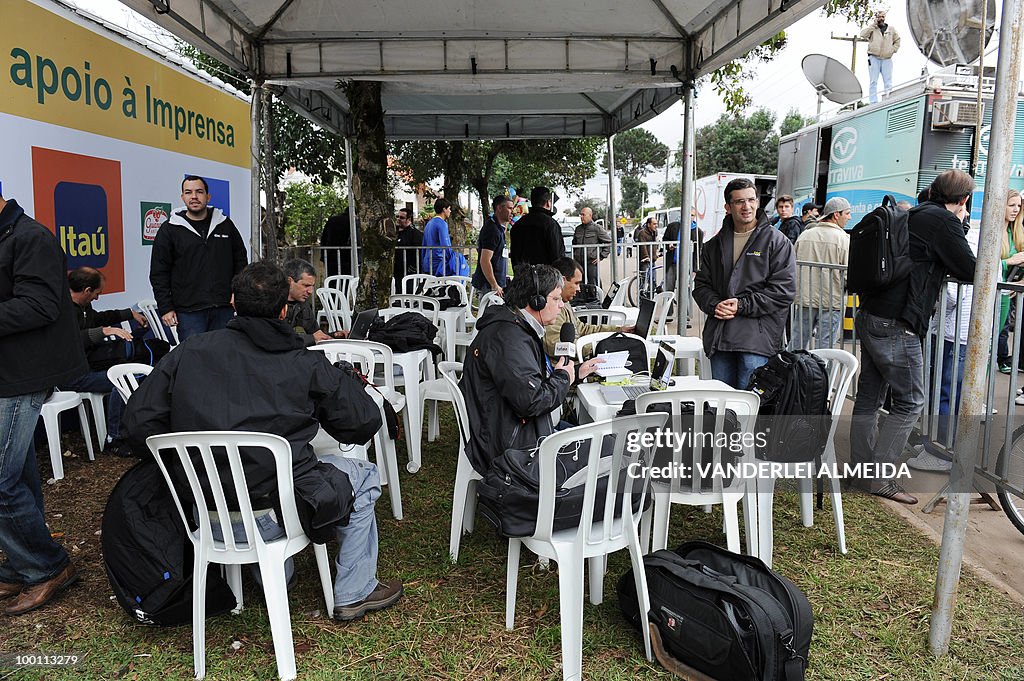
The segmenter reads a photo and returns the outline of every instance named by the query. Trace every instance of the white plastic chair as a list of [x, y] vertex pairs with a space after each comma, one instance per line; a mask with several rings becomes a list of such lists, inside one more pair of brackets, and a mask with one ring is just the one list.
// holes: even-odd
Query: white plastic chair
[[[607, 555], [623, 548], [629, 548], [640, 612], [647, 613], [650, 607], [638, 529], [648, 485], [649, 476], [629, 476], [630, 465], [644, 461], [647, 448], [634, 446], [635, 452], [626, 451], [627, 438], [649, 429], [665, 426], [667, 414], [638, 414], [584, 425], [554, 433], [542, 441], [537, 457], [539, 477], [539, 499], [536, 529], [531, 537], [509, 538], [507, 572], [506, 629], [513, 630], [520, 551], [523, 544], [538, 556], [556, 561], [558, 566], [563, 679], [582, 679], [582, 650], [584, 562], [588, 563], [591, 604], [600, 604], [603, 599], [603, 583]], [[561, 483], [562, 488], [584, 487], [582, 516], [577, 527], [561, 530], [553, 530], [556, 494], [559, 488], [556, 471], [559, 452], [573, 447], [576, 456], [587, 457], [587, 468]], [[595, 509], [599, 478], [606, 478], [607, 490], [602, 506]], [[602, 457], [602, 446], [607, 436], [614, 436], [611, 457]], [[645, 625], [642, 629], [647, 660], [651, 659], [649, 629]]]
[[339, 290], [332, 288], [322, 287], [315, 290], [326, 318], [330, 333], [350, 329], [352, 320], [351, 309], [346, 295]]
[[617, 290], [611, 302], [611, 306], [627, 306], [628, 304], [627, 297], [629, 284], [634, 277], [628, 277], [619, 280], [613, 284], [618, 286]]
[[[438, 402], [451, 402], [450, 393], [445, 378], [441, 377], [420, 382], [420, 396], [421, 404], [420, 413], [421, 421], [419, 425], [422, 430], [422, 420], [427, 420], [428, 442], [436, 440], [439, 434]], [[461, 376], [463, 366], [462, 362], [450, 362], [446, 361], [438, 363], [438, 370], [443, 372], [445, 367], [455, 376], [456, 382]]]
[[655, 295], [653, 301], [655, 305], [655, 309], [658, 313], [655, 322], [655, 335], [661, 335], [666, 333], [669, 319], [676, 296], [675, 291], [665, 291]]
[[698, 375], [697, 368], [699, 366], [699, 376], [705, 379], [711, 378], [710, 361], [704, 352], [702, 338], [691, 336], [684, 336], [668, 334], [650, 336], [648, 340], [653, 343], [668, 342], [673, 346], [677, 363], [685, 361], [685, 367], [683, 375]]
[[178, 344], [178, 340], [176, 327], [169, 327], [171, 334], [170, 338], [166, 333], [154, 299], [144, 299], [137, 302], [137, 306], [146, 319], [149, 327], [157, 338], [163, 340], [173, 346]]
[[[644, 534], [646, 538], [649, 520], [653, 517], [652, 552], [667, 547], [671, 504], [704, 506], [722, 503], [728, 550], [740, 552], [738, 504], [743, 499], [748, 554], [758, 556], [757, 504], [753, 496], [753, 483], [738, 476], [726, 481], [721, 475], [701, 476], [697, 464], [716, 467], [723, 463], [723, 452], [726, 448], [716, 439], [713, 447], [704, 447], [699, 438], [688, 438], [682, 444], [671, 448], [671, 456], [656, 455], [654, 466], [663, 467], [671, 464], [674, 471], [686, 470], [691, 472], [689, 477], [673, 476], [668, 481], [656, 480], [651, 484], [654, 501], [651, 517], [645, 517]], [[739, 424], [739, 437], [752, 444], [760, 400], [755, 393], [733, 390], [673, 389], [666, 391], [654, 391], [641, 394], [635, 401], [637, 413], [650, 413], [653, 405], [666, 405], [671, 408], [670, 431], [681, 435], [687, 432], [699, 434], [724, 432], [724, 421], [727, 408], [735, 413]], [[684, 404], [693, 406], [692, 426], [684, 427], [682, 409]], [[736, 462], [753, 461], [753, 452], [750, 446], [743, 448], [743, 454], [736, 457]], [[713, 453], [710, 462], [703, 454], [709, 450]], [[706, 408], [714, 412], [714, 418], [704, 412]]]
[[147, 376], [152, 372], [153, 367], [147, 364], [135, 363], [126, 363], [110, 367], [107, 371], [108, 378], [113, 384], [123, 399], [126, 405], [132, 394], [139, 388], [139, 382], [138, 377], [143, 376]]
[[476, 335], [476, 323], [482, 316], [488, 307], [493, 304], [504, 304], [504, 300], [493, 291], [489, 291], [480, 298], [475, 315], [467, 315], [464, 322], [467, 330], [456, 332], [455, 339], [456, 348], [468, 348], [472, 343]]
[[[201, 431], [150, 436], [147, 443], [171, 491], [177, 509], [194, 548], [193, 571], [193, 642], [196, 679], [205, 677], [205, 600], [208, 563], [227, 565], [228, 581], [241, 608], [241, 564], [259, 564], [280, 679], [295, 679], [296, 671], [284, 562], [311, 543], [301, 528], [296, 508], [293, 485], [291, 447], [284, 438], [265, 433]], [[257, 448], [268, 450], [275, 462], [281, 516], [278, 520], [285, 532], [285, 537], [267, 542], [257, 529], [256, 518], [243, 473], [240, 448]], [[169, 471], [169, 465], [184, 471], [197, 509], [198, 529], [194, 531]], [[313, 544], [327, 612], [333, 612], [333, 586], [325, 544]], [[225, 486], [233, 490], [238, 502], [237, 516], [243, 525], [245, 537], [240, 541], [236, 540], [230, 516], [236, 510], [229, 507], [224, 492]], [[225, 458], [231, 470], [230, 479], [222, 479], [216, 462]], [[163, 452], [172, 449], [177, 458], [165, 463]], [[213, 523], [218, 526], [222, 540], [214, 540]], [[200, 480], [209, 481], [210, 497], [204, 491]]]
[[[381, 409], [382, 426], [374, 435], [373, 442], [382, 484], [388, 487], [393, 516], [397, 520], [402, 520], [404, 516], [399, 479], [396, 445], [388, 433], [382, 401], [387, 398], [398, 413], [404, 406], [404, 396], [398, 394], [399, 400], [394, 399], [387, 389], [382, 389], [380, 393], [367, 385], [366, 392]], [[375, 382], [377, 354], [372, 347], [380, 344], [361, 341], [336, 340], [324, 342], [311, 346], [307, 350], [323, 352], [332, 364], [340, 360], [348, 361], [360, 369], [370, 382]], [[321, 429], [312, 444], [318, 453], [326, 449], [325, 443], [330, 442], [329, 448], [332, 453], [366, 459], [366, 449], [359, 446], [344, 447]]]
[[106, 443], [107, 433], [105, 406], [104, 401], [109, 393], [95, 392], [78, 392], [79, 395], [82, 400], [83, 404], [88, 403], [92, 414], [93, 421], [95, 425], [97, 442], [101, 451]]
[[425, 287], [433, 284], [438, 279], [434, 275], [426, 274], [411, 274], [405, 276], [402, 280], [401, 284], [402, 290], [395, 292], [399, 295], [409, 294], [416, 295], [418, 291], [422, 291]]
[[60, 440], [59, 414], [70, 409], [77, 409], [82, 434], [87, 446], [88, 458], [92, 462], [95, 458], [92, 437], [86, 409], [79, 393], [71, 391], [58, 391], [53, 392], [49, 398], [43, 403], [40, 416], [44, 423], [54, 480], [61, 480], [64, 476], [62, 457], [62, 446]]
[[472, 296], [472, 278], [468, 276], [450, 275], [437, 278], [433, 285], [455, 284], [461, 287], [462, 295], [462, 304], [468, 306]]
[[359, 281], [358, 277], [351, 275], [332, 275], [324, 279], [323, 288], [333, 288], [339, 290], [346, 298], [349, 305], [349, 309], [355, 309], [358, 286]]
[[604, 325], [625, 326], [627, 322], [627, 315], [622, 311], [599, 309], [589, 309], [576, 312], [577, 317], [582, 323]]
[[[826, 362], [829, 382], [828, 396], [831, 414], [831, 423], [825, 449], [821, 457], [821, 464], [835, 467], [836, 457], [834, 440], [847, 393], [859, 366], [859, 361], [852, 353], [839, 349], [822, 348], [809, 351]], [[759, 540], [761, 557], [767, 565], [772, 566], [773, 548], [773, 494], [775, 479], [768, 478], [760, 480], [758, 493], [759, 517], [762, 534]], [[829, 477], [832, 510], [840, 553], [847, 554], [844, 518], [839, 478]], [[798, 483], [802, 524], [806, 527], [813, 527], [813, 478], [800, 478]]]
[[391, 308], [401, 309], [418, 312], [429, 319], [436, 327], [438, 324], [438, 314], [440, 310], [440, 304], [438, 300], [428, 296], [405, 294], [391, 295], [389, 299], [389, 304]]
[[457, 468], [453, 494], [452, 517], [450, 529], [450, 555], [453, 562], [457, 562], [462, 535], [473, 531], [475, 524], [476, 500], [476, 483], [483, 478], [473, 467], [467, 456], [467, 450], [471, 433], [467, 409], [464, 397], [458, 385], [457, 372], [461, 372], [461, 363], [443, 362], [438, 366], [442, 377], [439, 380], [448, 392], [448, 399], [453, 403], [459, 436], [459, 446]]

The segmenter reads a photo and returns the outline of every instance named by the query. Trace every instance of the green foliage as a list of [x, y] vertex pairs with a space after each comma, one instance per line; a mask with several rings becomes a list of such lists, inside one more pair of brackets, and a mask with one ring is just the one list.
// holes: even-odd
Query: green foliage
[[662, 208], [673, 208], [680, 205], [681, 201], [682, 188], [680, 180], [671, 180], [661, 186], [659, 191], [663, 196]]
[[[633, 128], [614, 136], [615, 173], [620, 177], [628, 177], [639, 178], [645, 176], [656, 168], [664, 167], [671, 150], [662, 143], [650, 132], [641, 128]], [[607, 152], [603, 157], [602, 168], [608, 169]]]
[[766, 109], [758, 109], [748, 116], [737, 114], [723, 114], [716, 123], [696, 130], [695, 149], [695, 177], [701, 177], [718, 172], [731, 172], [757, 174], [776, 174], [779, 136], [775, 131], [775, 114]]
[[306, 182], [289, 184], [285, 189], [284, 218], [284, 229], [289, 245], [306, 245], [318, 243], [320, 234], [327, 219], [331, 216], [343, 212], [347, 204], [346, 198], [333, 186]]
[[607, 211], [607, 203], [601, 199], [589, 197], [577, 200], [574, 204], [572, 215], [579, 215], [580, 211], [585, 207], [590, 207], [594, 214], [596, 220], [606, 215]]
[[789, 135], [814, 122], [814, 119], [810, 117], [805, 118], [798, 113], [795, 109], [791, 109], [783, 119], [780, 125], [780, 138]]
[[621, 192], [622, 196], [620, 204], [620, 212], [625, 215], [636, 217], [639, 215], [639, 210], [648, 192], [648, 188], [647, 184], [637, 177], [631, 176], [624, 176], [621, 181]]
[[[316, 182], [327, 184], [345, 180], [344, 139], [317, 126], [274, 97], [271, 107], [272, 137], [275, 178], [280, 178], [291, 167], [295, 167]], [[211, 56], [203, 53], [190, 44], [178, 41], [178, 51], [201, 69], [223, 80], [242, 92], [251, 95], [251, 82], [243, 75]]]

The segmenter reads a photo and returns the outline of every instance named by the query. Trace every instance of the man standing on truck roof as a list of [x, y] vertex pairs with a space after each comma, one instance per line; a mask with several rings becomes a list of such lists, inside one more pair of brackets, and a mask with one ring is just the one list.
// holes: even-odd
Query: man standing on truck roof
[[900, 37], [895, 28], [886, 23], [886, 12], [883, 8], [875, 13], [873, 22], [861, 31], [860, 38], [868, 41], [869, 93], [869, 103], [878, 103], [877, 86], [877, 80], [880, 75], [884, 85], [884, 97], [888, 97], [892, 88], [892, 56], [900, 49]]

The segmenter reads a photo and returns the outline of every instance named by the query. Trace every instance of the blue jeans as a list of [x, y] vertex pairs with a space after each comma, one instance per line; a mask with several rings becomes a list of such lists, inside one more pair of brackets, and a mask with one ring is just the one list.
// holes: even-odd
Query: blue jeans
[[718, 351], [710, 358], [712, 378], [726, 383], [736, 389], [745, 390], [750, 382], [750, 378], [754, 370], [762, 366], [768, 362], [768, 356], [751, 353], [728, 351]]
[[888, 96], [892, 88], [892, 59], [881, 59], [878, 57], [868, 55], [869, 77], [869, 103], [875, 103], [878, 101], [877, 88], [877, 81], [880, 75], [883, 81], [885, 96]]
[[793, 321], [793, 341], [790, 349], [809, 349], [816, 328], [817, 336], [814, 348], [831, 348], [838, 344], [840, 329], [844, 313], [840, 310], [821, 309], [814, 307], [799, 306], [798, 315]]
[[34, 584], [46, 581], [68, 566], [69, 558], [65, 550], [52, 539], [44, 518], [43, 498], [37, 469], [33, 435], [47, 391], [11, 397], [0, 397], [0, 547], [7, 559], [0, 565], [0, 582]]
[[120, 430], [120, 422], [124, 407], [124, 402], [119, 393], [108, 378], [106, 371], [95, 371], [85, 375], [61, 387], [65, 391], [107, 393], [106, 408], [107, 434], [108, 440], [115, 440], [119, 438]]
[[222, 306], [194, 312], [176, 312], [178, 323], [177, 329], [179, 341], [183, 341], [187, 338], [201, 333], [225, 328], [227, 324], [235, 315], [234, 310], [231, 306]]
[[[335, 568], [334, 599], [336, 606], [349, 605], [362, 601], [379, 586], [376, 576], [378, 556], [378, 534], [374, 506], [381, 493], [380, 477], [376, 466], [368, 462], [336, 455], [325, 455], [318, 458], [343, 471], [348, 477], [354, 492], [353, 508], [347, 525], [336, 527], [336, 538], [339, 545]], [[257, 526], [263, 538], [268, 541], [284, 536], [283, 529], [269, 516], [258, 516]], [[245, 540], [244, 526], [239, 522], [232, 525], [237, 540]], [[286, 575], [290, 577], [291, 567], [287, 566]]]
[[[857, 313], [855, 321], [857, 336], [861, 342], [861, 370], [851, 425], [851, 462], [856, 463], [897, 463], [907, 442], [908, 438], [924, 407], [923, 353], [920, 338], [901, 321], [878, 317], [862, 310]], [[880, 427], [878, 411], [885, 399], [887, 388], [891, 395], [891, 407], [888, 415]]]

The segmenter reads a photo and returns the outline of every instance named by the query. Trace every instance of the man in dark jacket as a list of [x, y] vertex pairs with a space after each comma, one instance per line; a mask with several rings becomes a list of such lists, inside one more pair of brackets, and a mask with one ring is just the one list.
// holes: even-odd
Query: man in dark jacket
[[[549, 265], [523, 268], [504, 292], [505, 305], [490, 305], [477, 323], [479, 332], [469, 349], [460, 386], [465, 397], [472, 434], [467, 455], [474, 468], [481, 474], [486, 473], [492, 460], [509, 448], [532, 448], [553, 430], [551, 412], [560, 407], [577, 374], [574, 363], [562, 358], [554, 365], [546, 358], [542, 342], [545, 326], [553, 321], [562, 308], [562, 275]], [[584, 377], [593, 372], [596, 361], [590, 360], [579, 367], [579, 377]]]
[[405, 276], [418, 273], [420, 268], [420, 253], [418, 249], [422, 246], [423, 234], [414, 224], [412, 209], [404, 207], [398, 210], [396, 218], [397, 237], [394, 261], [394, 277], [397, 291], [403, 294], [402, 281]]
[[[338, 456], [326, 456], [318, 460], [310, 444], [320, 427], [341, 443], [366, 443], [381, 426], [380, 412], [357, 377], [331, 365], [323, 354], [306, 350], [302, 339], [283, 321], [288, 293], [287, 277], [278, 267], [266, 261], [249, 265], [233, 280], [232, 291], [238, 316], [223, 330], [199, 336], [184, 343], [162, 360], [129, 402], [123, 420], [125, 435], [132, 446], [143, 449], [148, 436], [170, 432], [215, 430], [273, 432], [286, 438], [292, 447], [292, 468], [296, 499], [304, 530], [317, 543], [336, 538], [340, 544], [335, 583], [335, 619], [354, 620], [369, 611], [391, 606], [403, 593], [398, 579], [384, 585], [376, 580], [377, 538], [374, 503], [380, 494], [379, 476], [374, 464]], [[274, 503], [277, 476], [273, 461], [263, 451], [243, 457], [244, 473], [251, 497]], [[226, 461], [219, 461], [224, 481], [230, 479]]]
[[770, 357], [781, 350], [788, 313], [796, 293], [796, 267], [793, 247], [787, 238], [771, 226], [764, 212], [759, 209], [757, 192], [753, 183], [745, 178], [737, 178], [727, 184], [724, 192], [727, 214], [721, 230], [704, 245], [692, 295], [699, 308], [708, 315], [703, 334], [704, 349], [711, 361], [712, 376], [738, 389], [745, 389], [754, 370], [766, 363]]
[[[606, 259], [610, 254], [612, 238], [609, 231], [594, 221], [592, 208], [585, 206], [580, 211], [580, 225], [576, 227], [572, 240], [573, 250], [572, 257], [585, 266], [586, 282], [600, 287], [599, 268], [600, 261]], [[592, 246], [589, 248], [580, 248], [583, 246]]]
[[186, 208], [174, 212], [161, 226], [152, 246], [150, 280], [159, 312], [165, 324], [177, 327], [180, 342], [195, 334], [223, 328], [235, 313], [230, 304], [231, 280], [247, 263], [246, 249], [240, 234], [230, 219], [217, 208], [208, 208], [210, 198], [206, 181], [202, 177], [188, 176], [182, 182], [182, 199]]
[[557, 258], [565, 255], [564, 243], [561, 236], [561, 228], [558, 222], [554, 219], [552, 191], [546, 187], [533, 187], [530, 198], [531, 206], [527, 215], [519, 219], [511, 228], [510, 258], [514, 270], [522, 270], [528, 265], [550, 265]]
[[0, 197], [0, 358], [0, 473], [0, 547], [6, 559], [0, 564], [0, 599], [11, 599], [3, 610], [5, 615], [18, 615], [42, 606], [79, 578], [65, 550], [53, 540], [44, 518], [43, 498], [37, 469], [33, 436], [42, 405], [54, 386], [85, 373], [88, 369], [67, 286], [65, 257], [53, 233], [26, 215], [17, 202]]
[[776, 205], [778, 216], [777, 222], [779, 231], [787, 237], [794, 244], [804, 228], [804, 223], [801, 217], [794, 216], [794, 200], [792, 196], [786, 195], [782, 195], [777, 198]]
[[[320, 243], [321, 251], [320, 260], [325, 263], [326, 276], [345, 275], [352, 275], [351, 249], [350, 247], [352, 230], [349, 212], [347, 207], [342, 213], [329, 217], [325, 224], [321, 234]], [[360, 221], [356, 217], [355, 224], [357, 251], [357, 264], [362, 262], [361, 251], [362, 247], [361, 240]]]
[[288, 278], [289, 288], [285, 321], [303, 340], [307, 347], [332, 338], [344, 338], [347, 334], [342, 331], [333, 336], [321, 331], [316, 322], [316, 318], [309, 300], [314, 290], [316, 279], [316, 271], [312, 264], [302, 259], [293, 259], [283, 263], [282, 268]]
[[[930, 199], [911, 209], [908, 222], [909, 252], [913, 265], [909, 276], [878, 293], [860, 295], [860, 307], [855, 320], [855, 331], [861, 343], [861, 370], [851, 426], [851, 458], [854, 463], [897, 463], [912, 429], [924, 407], [923, 357], [921, 339], [927, 332], [943, 280], [948, 275], [963, 281], [974, 281], [976, 259], [966, 239], [958, 213], [962, 213], [974, 187], [973, 178], [961, 170], [949, 170], [940, 174], [931, 185]], [[868, 491], [901, 503], [915, 504], [917, 499], [905, 491], [896, 480], [865, 480]], [[883, 405], [887, 391], [892, 396], [888, 416], [880, 427], [877, 410]], [[851, 257], [850, 268], [860, 266]]]
[[141, 327], [147, 326], [146, 318], [141, 313], [128, 309], [96, 311], [92, 306], [102, 293], [104, 282], [102, 272], [90, 267], [81, 267], [68, 273], [67, 277], [71, 298], [74, 304], [82, 341], [89, 364], [89, 371], [72, 381], [62, 383], [60, 387], [65, 390], [83, 392], [104, 393], [108, 395], [106, 409], [106, 428], [107, 436], [104, 451], [117, 455], [130, 454], [122, 451], [122, 443], [120, 437], [120, 423], [124, 402], [105, 372], [114, 362], [110, 356], [115, 352], [120, 353], [120, 362], [133, 361], [124, 351], [124, 344], [117, 341], [133, 342], [133, 335], [120, 326], [120, 322], [133, 320]]

